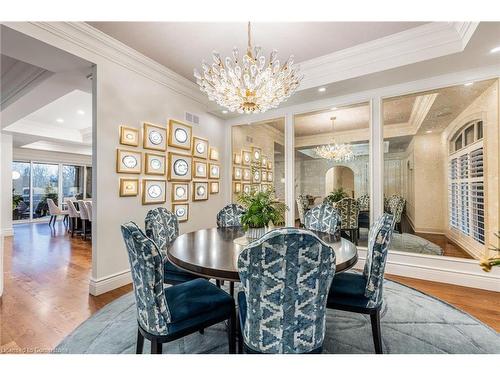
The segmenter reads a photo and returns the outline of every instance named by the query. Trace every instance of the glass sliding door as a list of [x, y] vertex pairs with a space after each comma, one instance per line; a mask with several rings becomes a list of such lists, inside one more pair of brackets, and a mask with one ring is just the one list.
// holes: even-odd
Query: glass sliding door
[[30, 176], [31, 166], [29, 162], [22, 162], [14, 161], [12, 167], [12, 199], [13, 205], [12, 210], [13, 220], [26, 220], [30, 219]]
[[35, 219], [42, 218], [49, 215], [47, 201], [48, 198], [52, 199], [57, 205], [59, 194], [59, 164], [52, 164], [32, 163], [32, 218]]
[[67, 165], [63, 165], [62, 170], [62, 199], [64, 202], [64, 198], [70, 198], [74, 197], [78, 199], [83, 199], [84, 181], [84, 168], [86, 167], [81, 166]]

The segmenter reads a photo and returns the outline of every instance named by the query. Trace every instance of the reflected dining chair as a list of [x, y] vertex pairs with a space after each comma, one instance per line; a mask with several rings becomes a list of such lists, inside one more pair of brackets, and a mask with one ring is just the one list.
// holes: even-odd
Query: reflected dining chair
[[358, 238], [359, 228], [358, 224], [359, 214], [359, 207], [358, 203], [355, 199], [351, 198], [344, 198], [339, 201], [335, 203], [334, 207], [338, 210], [340, 217], [341, 227], [340, 225], [341, 231], [349, 233], [349, 237], [351, 241], [358, 245]]
[[82, 200], [77, 200], [78, 204], [81, 222], [82, 222], [82, 236], [85, 241], [87, 238], [87, 229], [90, 229], [90, 225], [89, 216], [85, 202]]
[[357, 313], [366, 314], [370, 316], [375, 352], [378, 354], [383, 353], [380, 323], [380, 312], [383, 301], [382, 297], [384, 274], [387, 255], [388, 250], [392, 236], [394, 225], [394, 218], [391, 214], [384, 213], [374, 224], [370, 230], [369, 235], [367, 256], [363, 273], [356, 273], [346, 272], [337, 274], [330, 288], [328, 296], [327, 307], [333, 309]]
[[402, 234], [402, 228], [401, 224], [402, 214], [404, 210], [406, 201], [403, 197], [395, 194], [388, 198], [385, 202], [385, 211], [393, 215], [395, 220], [395, 227], [398, 232]]
[[369, 218], [370, 216], [370, 196], [367, 194], [363, 194], [357, 198], [357, 201], [359, 206], [360, 214], [359, 212], [358, 225], [358, 239], [359, 239], [360, 232], [359, 234], [359, 228], [369, 228], [370, 222]]
[[304, 227], [310, 230], [314, 230], [331, 234], [338, 234], [339, 230], [340, 222], [340, 217], [337, 209], [332, 206], [333, 205], [327, 203], [323, 203], [323, 204], [316, 206], [308, 211], [306, 213], [304, 217]]
[[53, 227], [54, 227], [56, 222], [59, 215], [63, 215], [63, 220], [65, 225], [67, 225], [68, 215], [68, 211], [60, 209], [51, 198], [47, 198], [47, 202], [49, 210], [50, 215], [51, 217], [48, 224]]
[[326, 329], [326, 302], [329, 288], [335, 273], [335, 254], [332, 248], [312, 233], [302, 229], [292, 228], [280, 228], [269, 232], [243, 249], [238, 257], [238, 270], [243, 290], [238, 294], [239, 316], [239, 342], [240, 352], [269, 354], [276, 353], [282, 354], [321, 353]]
[[144, 338], [151, 340], [151, 354], [162, 354], [162, 344], [173, 341], [221, 322], [229, 321], [228, 339], [229, 353], [235, 353], [235, 306], [233, 298], [207, 280], [198, 278], [178, 285], [168, 287], [164, 287], [164, 266], [161, 254], [155, 243], [143, 233], [141, 229], [132, 221], [121, 226], [122, 232], [129, 258], [131, 269], [134, 293], [136, 302], [138, 327], [136, 353], [143, 353]]
[[309, 199], [307, 195], [300, 194], [297, 198], [296, 200], [299, 217], [300, 225], [302, 227], [304, 227], [304, 218], [305, 214], [308, 210], [309, 206]]
[[84, 204], [87, 211], [88, 220], [90, 225], [90, 235], [92, 235], [92, 221], [93, 205], [92, 201], [86, 201], [88, 200], [84, 201]]
[[67, 200], [68, 212], [69, 217], [70, 221], [70, 228], [71, 236], [74, 237], [74, 234], [80, 232], [78, 229], [78, 221], [80, 217], [80, 213], [76, 208], [74, 201], [70, 200]]
[[198, 278], [197, 276], [182, 270], [171, 263], [167, 257], [167, 249], [171, 242], [177, 238], [179, 234], [178, 223], [178, 219], [173, 213], [162, 207], [158, 207], [149, 211], [146, 216], [145, 221], [145, 230], [148, 237], [154, 241], [160, 252], [164, 265], [164, 282], [171, 285], [175, 285]]
[[241, 220], [246, 211], [241, 205], [235, 204], [229, 204], [222, 209], [217, 213], [216, 220], [218, 228], [233, 227], [238, 227], [242, 226]]

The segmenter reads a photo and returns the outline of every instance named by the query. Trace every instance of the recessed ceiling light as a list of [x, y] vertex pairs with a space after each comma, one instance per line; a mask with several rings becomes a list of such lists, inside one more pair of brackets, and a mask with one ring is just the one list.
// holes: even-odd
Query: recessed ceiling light
[[326, 90], [326, 88], [325, 87], [322, 87], [318, 88], [318, 91], [321, 92], [325, 92]]
[[331, 109], [332, 111], [337, 110], [337, 107], [332, 107]]
[[56, 122], [61, 123], [65, 122], [63, 121], [65, 120], [61, 118], [57, 118], [56, 121]]
[[493, 53], [500, 52], [500, 46], [498, 46], [490, 50], [490, 53]]
[[468, 82], [463, 85], [465, 86], [469, 86], [473, 85], [474, 82]]
[[85, 111], [84, 111], [80, 109], [81, 110], [77, 110], [77, 114], [82, 115], [86, 114], [85, 113]]
[[222, 112], [223, 114], [227, 114], [229, 112], [227, 110], [223, 110]]
[[432, 133], [432, 130], [427, 130], [426, 133], [428, 134]]

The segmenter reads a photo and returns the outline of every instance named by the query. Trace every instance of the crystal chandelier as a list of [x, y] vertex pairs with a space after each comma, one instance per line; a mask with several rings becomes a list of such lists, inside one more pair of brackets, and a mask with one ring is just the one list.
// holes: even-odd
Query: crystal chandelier
[[[315, 151], [318, 156], [322, 158], [336, 162], [346, 162], [350, 161], [354, 159], [354, 155], [351, 144], [345, 143], [338, 144], [333, 137], [332, 142], [326, 145], [316, 147]], [[332, 134], [336, 117], [331, 118], [332, 122]]]
[[194, 73], [197, 83], [202, 91], [208, 95], [209, 100], [214, 101], [232, 112], [245, 113], [255, 113], [264, 112], [271, 108], [275, 108], [294, 93], [302, 78], [299, 74], [299, 68], [293, 65], [293, 55], [282, 65], [277, 58], [277, 51], [273, 50], [268, 61], [261, 51], [261, 47], [252, 48], [251, 37], [251, 26], [249, 21], [248, 26], [248, 45], [246, 53], [240, 59], [238, 49], [233, 47], [232, 57], [226, 57], [224, 61], [217, 52], [213, 52], [213, 62], [210, 66], [203, 60], [201, 73], [195, 68]]

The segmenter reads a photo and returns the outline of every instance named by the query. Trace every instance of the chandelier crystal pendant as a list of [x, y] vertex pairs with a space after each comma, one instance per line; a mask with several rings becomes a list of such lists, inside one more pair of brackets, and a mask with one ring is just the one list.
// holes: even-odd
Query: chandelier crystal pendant
[[213, 62], [210, 66], [203, 60], [202, 65], [202, 74], [194, 68], [194, 75], [201, 90], [208, 95], [209, 100], [214, 101], [232, 112], [245, 113], [255, 113], [264, 112], [271, 108], [275, 108], [281, 103], [287, 100], [296, 90], [303, 76], [299, 75], [299, 68], [293, 64], [293, 56], [290, 56], [286, 62], [282, 64], [277, 58], [277, 50], [272, 51], [268, 61], [262, 53], [261, 47], [252, 48], [251, 35], [251, 26], [249, 21], [248, 26], [248, 45], [246, 53], [240, 58], [238, 48], [233, 48], [232, 56], [222, 59], [218, 52], [213, 52]]
[[[354, 160], [354, 155], [351, 144], [347, 143], [338, 144], [333, 137], [332, 142], [326, 145], [316, 147], [315, 151], [318, 156], [325, 159], [336, 162], [346, 162]], [[332, 134], [336, 117], [332, 117]]]

